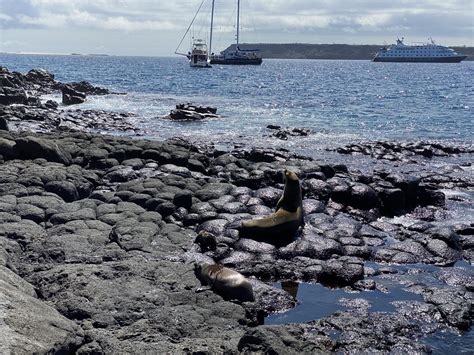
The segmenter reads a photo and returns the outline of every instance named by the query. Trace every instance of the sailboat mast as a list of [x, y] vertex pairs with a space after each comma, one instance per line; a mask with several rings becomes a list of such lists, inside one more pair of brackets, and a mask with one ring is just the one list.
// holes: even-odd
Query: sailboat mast
[[209, 46], [209, 50], [208, 55], [212, 55], [212, 47], [213, 31], [214, 13], [214, 8], [215, 0], [212, 0], [211, 18], [210, 35]]
[[240, 0], [237, 0], [237, 24], [236, 41], [236, 47], [238, 51], [239, 45], [239, 38], [240, 20]]

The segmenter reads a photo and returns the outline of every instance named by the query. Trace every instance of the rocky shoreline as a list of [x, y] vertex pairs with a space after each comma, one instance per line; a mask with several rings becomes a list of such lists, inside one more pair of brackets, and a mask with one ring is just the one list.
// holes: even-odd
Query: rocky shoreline
[[[36, 96], [59, 89], [48, 80], [27, 84], [27, 76], [1, 94], [27, 98], [0, 106], [0, 115], [9, 130], [0, 130], [0, 332], [5, 335], [0, 351], [51, 353], [60, 352], [84, 354], [130, 352], [228, 353], [251, 352], [277, 353], [382, 351], [387, 352], [431, 351], [425, 339], [438, 331], [462, 334], [472, 327], [474, 278], [472, 268], [456, 266], [463, 260], [472, 263], [474, 256], [474, 221], [449, 223], [448, 197], [440, 190], [453, 186], [465, 192], [473, 187], [472, 175], [460, 179], [434, 170], [411, 174], [388, 169], [363, 174], [340, 164], [323, 163], [282, 151], [258, 148], [220, 151], [211, 144], [193, 144], [180, 139], [156, 141], [95, 134], [94, 129], [132, 130], [126, 115], [66, 110], [42, 103]], [[262, 324], [266, 315], [294, 308], [298, 300], [272, 283], [284, 281], [320, 283], [325, 286], [356, 292], [388, 292], [380, 281], [381, 277], [404, 287], [408, 292], [419, 295], [419, 300], [398, 300], [394, 312], [374, 312], [363, 302], [348, 304], [347, 309], [308, 323], [269, 326]], [[232, 227], [236, 221], [270, 214], [283, 192], [283, 169], [295, 171], [302, 183], [305, 224], [296, 240], [282, 247], [243, 238]], [[229, 302], [211, 291], [195, 293], [200, 284], [192, 270], [195, 261], [220, 263], [247, 276], [254, 288], [255, 302]], [[413, 264], [437, 267], [428, 283], [424, 273], [403, 272], [395, 266]], [[197, 235], [204, 232], [217, 238], [214, 246], [195, 242]], [[437, 147], [428, 147], [450, 154], [472, 154], [471, 150]], [[64, 125], [64, 116], [76, 115], [72, 125]], [[380, 158], [399, 148], [394, 142]], [[415, 155], [417, 148], [405, 148]], [[28, 125], [40, 121], [44, 126]], [[12, 75], [3, 69], [4, 78]], [[359, 148], [343, 148], [349, 152]]]

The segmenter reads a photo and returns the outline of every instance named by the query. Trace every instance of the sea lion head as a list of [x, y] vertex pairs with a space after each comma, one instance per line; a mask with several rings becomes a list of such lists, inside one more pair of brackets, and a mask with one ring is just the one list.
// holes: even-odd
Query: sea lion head
[[287, 169], [284, 170], [285, 182], [299, 182], [298, 176], [294, 172]]
[[214, 279], [218, 274], [222, 272], [223, 269], [225, 269], [222, 265], [218, 264], [196, 263], [194, 265], [194, 270], [195, 274], [201, 281], [209, 279]]
[[302, 200], [300, 184], [299, 179], [295, 172], [285, 169], [284, 171], [285, 181], [285, 185], [284, 192], [282, 196], [277, 205], [277, 210], [283, 208], [287, 211], [291, 212], [295, 212], [302, 204]]

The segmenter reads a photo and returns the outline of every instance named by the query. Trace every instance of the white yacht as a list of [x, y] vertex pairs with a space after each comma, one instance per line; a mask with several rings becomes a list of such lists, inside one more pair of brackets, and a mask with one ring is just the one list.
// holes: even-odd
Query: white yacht
[[207, 47], [207, 45], [205, 41], [201, 39], [193, 39], [192, 49], [189, 55], [190, 67], [202, 67], [207, 68], [211, 67]]
[[397, 39], [397, 43], [388, 47], [382, 47], [377, 53], [373, 59], [374, 62], [419, 62], [442, 63], [458, 63], [465, 59], [467, 56], [456, 53], [453, 49], [437, 44], [431, 39], [429, 43], [411, 45], [407, 45], [403, 42], [404, 38], [401, 39]]
[[[187, 57], [189, 61], [190, 67], [199, 68], [211, 68], [208, 48], [205, 40], [196, 38], [195, 39], [194, 34], [191, 38], [191, 33], [190, 31], [193, 26], [195, 20], [205, 1], [206, 0], [202, 0], [202, 1], [197, 11], [182, 38], [175, 51], [175, 54], [181, 55]], [[186, 53], [180, 52], [180, 47], [183, 42], [188, 35], [190, 35], [191, 43], [191, 50]], [[211, 40], [212, 42], [212, 35]]]

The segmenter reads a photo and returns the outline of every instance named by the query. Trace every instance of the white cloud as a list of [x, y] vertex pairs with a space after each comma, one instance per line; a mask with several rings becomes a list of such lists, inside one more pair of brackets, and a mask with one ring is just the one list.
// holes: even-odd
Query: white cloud
[[44, 14], [40, 17], [34, 17], [23, 15], [19, 15], [18, 20], [20, 24], [31, 25], [35, 25], [47, 27], [53, 27], [59, 28], [65, 26], [67, 22], [68, 16], [59, 14], [51, 14], [47, 13], [49, 14]]
[[[34, 17], [22, 15], [18, 15], [18, 20], [21, 24], [38, 26], [50, 28], [77, 27], [82, 27], [109, 30], [133, 31], [150, 30], [171, 30], [179, 28], [170, 21], [156, 21], [144, 20], [146, 21], [131, 20], [123, 16], [111, 16], [102, 18], [85, 11], [81, 11], [74, 9], [69, 13], [60, 13], [44, 12], [38, 17]], [[57, 3], [61, 0], [46, 0], [50, 3]]]
[[357, 17], [354, 22], [362, 26], [376, 27], [384, 25], [388, 23], [389, 23], [392, 18], [392, 15], [388, 14], [380, 14], [376, 13], [378, 14], [370, 14], [363, 16]]
[[106, 21], [99, 24], [99, 27], [103, 27], [104, 29], [115, 30], [137, 31], [138, 30], [171, 30], [179, 28], [170, 21], [131, 21], [126, 18], [122, 16], [117, 17], [110, 17], [106, 19]]
[[[250, 16], [254, 19], [252, 26], [269, 30], [287, 29], [302, 30], [315, 30], [319, 28], [353, 27], [355, 31], [363, 28], [372, 29], [389, 23], [396, 17], [400, 18], [401, 14], [410, 15], [443, 14], [446, 18], [450, 18], [471, 12], [471, 23], [463, 25], [472, 27], [473, 2], [468, 0], [418, 0], [415, 5], [411, 0], [388, 1], [373, 0], [293, 0], [242, 0], [242, 11], [244, 15], [244, 26], [250, 25]], [[174, 30], [178, 28], [185, 28], [201, 0], [175, 0], [171, 1], [137, 0], [19, 0], [31, 13], [22, 13], [18, 4], [9, 6], [14, 0], [2, 0], [7, 2], [6, 8], [12, 7], [13, 14], [4, 10], [0, 16], [0, 20], [18, 19], [18, 25], [32, 25], [44, 27], [89, 26], [110, 30], [140, 31], [145, 30]], [[222, 26], [229, 26], [229, 22], [233, 22], [231, 15], [235, 13], [235, 1], [218, 1], [216, 5], [216, 15]], [[210, 1], [206, 1], [205, 7], [208, 12]], [[412, 24], [416, 27], [416, 18]]]
[[13, 17], [3, 13], [0, 13], [0, 21], [9, 21], [13, 20]]
[[[399, 35], [418, 41], [431, 35], [442, 43], [442, 38], [457, 39], [454, 44], [474, 44], [473, 0], [465, 0], [370, 0], [242, 0], [242, 33], [244, 41], [295, 42], [383, 43]], [[78, 36], [85, 32], [104, 39], [100, 44], [108, 45], [110, 39], [120, 37], [122, 41], [130, 40], [130, 46], [137, 46], [134, 40], [148, 36], [159, 39], [160, 46], [165, 44], [169, 47], [177, 44], [202, 0], [0, 0], [0, 31], [9, 29], [9, 36], [17, 37], [22, 30], [39, 34], [43, 31], [59, 31], [68, 40], [72, 39], [71, 32]], [[235, 0], [216, 0], [216, 43], [221, 36], [223, 44], [234, 41], [235, 25]], [[207, 0], [197, 20], [196, 31], [202, 33], [208, 32], [210, 0]], [[168, 48], [167, 53], [172, 52], [174, 48]], [[42, 41], [49, 41], [43, 36]]]

